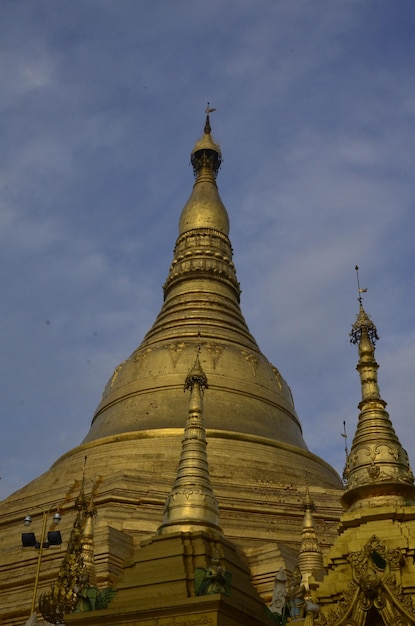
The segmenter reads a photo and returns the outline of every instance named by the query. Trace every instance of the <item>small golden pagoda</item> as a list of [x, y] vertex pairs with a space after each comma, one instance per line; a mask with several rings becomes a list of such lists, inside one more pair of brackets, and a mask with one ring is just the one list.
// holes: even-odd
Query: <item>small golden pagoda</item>
[[359, 312], [351, 332], [351, 342], [358, 345], [359, 357], [357, 368], [361, 380], [362, 397], [357, 427], [345, 469], [346, 488], [341, 500], [346, 510], [341, 519], [338, 537], [325, 559], [326, 574], [317, 588], [314, 599], [320, 606], [320, 616], [313, 621], [322, 626], [407, 626], [415, 624], [415, 494], [414, 477], [410, 468], [407, 454], [397, 437], [386, 409], [386, 403], [381, 397], [377, 381], [378, 364], [375, 359], [375, 343], [378, 338], [376, 327], [364, 309], [359, 286]]
[[[197, 142], [190, 156], [195, 178], [191, 194], [181, 213], [173, 260], [164, 287], [164, 299], [160, 313], [142, 342], [125, 361], [116, 367], [108, 382], [84, 442], [58, 459], [48, 471], [0, 503], [0, 624], [8, 626], [22, 625], [29, 618], [39, 554], [36, 549], [22, 548], [19, 539], [24, 517], [31, 514], [34, 528], [41, 527], [52, 507], [60, 507], [63, 547], [43, 550], [35, 595], [36, 607], [40, 596], [56, 581], [77, 513], [74, 507], [75, 480], [87, 455], [91, 478], [97, 486], [94, 493], [94, 561], [97, 588], [119, 588], [114, 604], [129, 596], [116, 585], [127, 585], [141, 557], [149, 576], [153, 561], [174, 536], [179, 561], [184, 563], [186, 581], [198, 560], [219, 568], [234, 563], [244, 582], [240, 583], [249, 597], [253, 597], [249, 579], [264, 604], [271, 605], [276, 573], [281, 569], [291, 571], [296, 564], [303, 524], [304, 475], [308, 476], [309, 490], [317, 505], [314, 522], [322, 551], [333, 543], [340, 514], [341, 480], [332, 467], [307, 449], [290, 389], [279, 370], [265, 357], [247, 327], [240, 308], [240, 289], [233, 262], [227, 211], [219, 195], [216, 179], [221, 165], [221, 150], [212, 135], [208, 110], [201, 140]], [[197, 366], [210, 383], [202, 402], [209, 456], [209, 482], [199, 495], [183, 496], [182, 486], [195, 443], [191, 438], [188, 449], [183, 443], [183, 418], [190, 408], [183, 388], [198, 353]], [[183, 529], [183, 515], [190, 505], [199, 518], [201, 501], [211, 503], [202, 509], [205, 516], [202, 527]], [[198, 416], [201, 384], [191, 387], [192, 420]], [[219, 530], [219, 540], [210, 539]], [[124, 623], [120, 614], [117, 624]]]
[[305, 591], [309, 596], [309, 580], [312, 575], [322, 572], [323, 568], [323, 558], [322, 551], [320, 546], [315, 528], [313, 513], [315, 506], [310, 494], [309, 488], [307, 484], [306, 491], [306, 497], [303, 505], [304, 513], [304, 520], [301, 538], [301, 543], [298, 556], [298, 567], [301, 574], [301, 582], [304, 586]]

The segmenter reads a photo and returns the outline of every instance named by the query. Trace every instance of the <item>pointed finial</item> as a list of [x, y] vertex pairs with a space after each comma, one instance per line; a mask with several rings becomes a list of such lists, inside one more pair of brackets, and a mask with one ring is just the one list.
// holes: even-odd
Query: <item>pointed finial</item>
[[305, 499], [304, 499], [302, 507], [303, 511], [307, 511], [308, 510], [313, 511], [315, 510], [315, 506], [313, 500], [312, 500], [309, 488], [308, 471], [306, 471], [305, 476], [305, 482], [306, 488]]
[[216, 111], [216, 108], [210, 108], [210, 104], [211, 103], [207, 102], [207, 106], [205, 110], [205, 113], [208, 115], [212, 112]]
[[356, 264], [355, 268], [357, 281], [358, 291], [358, 300], [361, 305], [362, 303], [362, 293], [366, 293], [367, 292], [367, 288], [362, 288], [360, 287], [359, 274], [359, 268]]
[[214, 142], [211, 135], [210, 116], [209, 118], [210, 113], [216, 110], [216, 109], [210, 107], [209, 101], [205, 110], [206, 114], [206, 117], [204, 129], [204, 134], [201, 140], [196, 143], [191, 154], [191, 161], [196, 179], [198, 178], [202, 171], [207, 169], [215, 179], [221, 164], [221, 153], [219, 145]]
[[379, 338], [377, 331], [377, 328], [363, 308], [363, 301], [361, 293], [367, 293], [367, 288], [360, 288], [359, 272], [359, 268], [356, 264], [355, 268], [357, 280], [358, 290], [359, 312], [350, 332], [350, 342], [357, 345], [360, 341], [364, 330], [373, 348], [376, 342]]
[[[189, 389], [192, 390], [194, 385], [197, 384], [202, 392], [208, 387], [208, 382], [206, 374], [204, 372], [200, 363], [199, 355], [201, 350], [200, 344], [198, 341], [196, 348], [196, 356], [195, 361], [185, 380], [184, 388], [185, 390]], [[200, 332], [198, 337], [200, 339]]]
[[208, 102], [205, 110], [206, 116], [206, 120], [204, 130], [205, 135], [206, 134], [210, 134], [211, 132], [210, 119], [210, 113], [216, 111], [216, 108], [212, 108], [210, 107], [210, 103]]
[[210, 134], [211, 132], [210, 119], [209, 114], [217, 110], [214, 108], [210, 108], [210, 103], [208, 102], [205, 110], [206, 116], [206, 120], [204, 129], [204, 133], [206, 134]]

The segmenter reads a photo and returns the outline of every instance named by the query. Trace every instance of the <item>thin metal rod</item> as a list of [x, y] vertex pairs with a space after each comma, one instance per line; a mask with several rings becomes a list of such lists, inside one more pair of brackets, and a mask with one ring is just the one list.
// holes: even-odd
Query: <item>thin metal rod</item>
[[31, 614], [35, 613], [35, 608], [37, 592], [38, 586], [41, 563], [43, 552], [43, 547], [46, 533], [46, 529], [48, 514], [50, 512], [50, 508], [49, 511], [43, 511], [43, 521], [41, 539], [39, 548], [39, 552], [34, 587], [31, 609]]

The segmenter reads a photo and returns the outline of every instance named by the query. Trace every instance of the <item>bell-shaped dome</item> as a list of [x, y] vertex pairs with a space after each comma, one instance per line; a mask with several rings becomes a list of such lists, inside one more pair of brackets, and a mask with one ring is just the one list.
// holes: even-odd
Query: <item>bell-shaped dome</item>
[[191, 157], [196, 179], [189, 199], [182, 211], [173, 261], [164, 288], [164, 304], [154, 324], [142, 343], [127, 360], [116, 368], [106, 387], [85, 442], [132, 431], [182, 427], [186, 409], [181, 389], [195, 355], [196, 345], [200, 345], [200, 360], [210, 382], [210, 388], [205, 400], [206, 428], [265, 437], [307, 450], [295, 410], [290, 390], [276, 367], [271, 364], [261, 352], [249, 331], [239, 305], [240, 289], [232, 259], [232, 247], [228, 237], [229, 221], [226, 209], [219, 195], [215, 178], [220, 165], [220, 148], [212, 139], [209, 120], [207, 116], [203, 138], [196, 144]]

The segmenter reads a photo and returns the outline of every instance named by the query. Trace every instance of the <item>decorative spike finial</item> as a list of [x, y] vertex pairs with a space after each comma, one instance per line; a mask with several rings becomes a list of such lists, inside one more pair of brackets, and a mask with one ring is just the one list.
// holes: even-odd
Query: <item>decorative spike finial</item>
[[350, 343], [356, 344], [360, 342], [362, 335], [364, 331], [373, 347], [374, 347], [376, 342], [379, 338], [376, 327], [366, 312], [363, 307], [363, 302], [362, 293], [367, 293], [367, 288], [360, 288], [359, 272], [359, 268], [356, 264], [355, 268], [357, 280], [358, 290], [359, 312], [350, 332]]
[[211, 135], [210, 113], [217, 109], [211, 108], [208, 101], [205, 113], [206, 111], [206, 117], [204, 129], [204, 134], [201, 140], [196, 143], [191, 154], [191, 162], [196, 180], [199, 180], [201, 176], [209, 180], [209, 175], [215, 179], [220, 168], [221, 162], [221, 153], [219, 145], [214, 142]]
[[358, 300], [361, 305], [362, 303], [362, 293], [366, 293], [367, 292], [367, 288], [362, 288], [360, 287], [359, 272], [359, 268], [356, 264], [355, 268], [357, 281], [358, 291]]
[[[199, 356], [201, 349], [200, 343], [198, 341], [196, 348], [196, 356], [195, 361], [189, 373], [186, 378], [184, 386], [184, 390], [190, 389], [191, 391], [196, 383], [199, 387], [201, 392], [208, 388], [208, 383], [207, 378], [201, 366]], [[197, 338], [200, 339], [200, 332]]]
[[210, 134], [211, 132], [210, 119], [209, 114], [217, 110], [215, 109], [217, 108], [210, 108], [210, 104], [211, 103], [207, 102], [207, 106], [205, 110], [206, 116], [206, 120], [204, 129], [204, 133], [206, 134]]
[[308, 472], [306, 472], [305, 477], [306, 491], [305, 498], [303, 502], [302, 508], [304, 512], [308, 510], [313, 511], [315, 510], [315, 506], [310, 494], [308, 476]]

